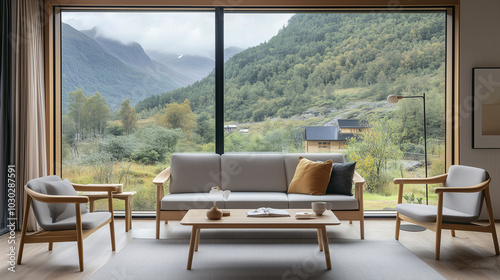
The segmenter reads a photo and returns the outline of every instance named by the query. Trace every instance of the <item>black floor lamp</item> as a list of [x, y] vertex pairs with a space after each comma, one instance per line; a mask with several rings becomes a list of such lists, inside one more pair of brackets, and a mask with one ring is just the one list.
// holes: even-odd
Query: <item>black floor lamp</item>
[[[423, 116], [424, 122], [423, 126], [424, 140], [424, 156], [425, 174], [425, 178], [429, 177], [428, 176], [428, 171], [427, 148], [427, 144], [426, 121], [426, 110], [425, 93], [422, 94], [424, 95], [418, 96], [409, 96], [389, 95], [387, 98], [387, 102], [393, 104], [397, 103], [400, 99], [413, 98], [422, 98], [423, 102]], [[425, 228], [417, 225], [401, 225], [401, 229], [403, 230], [412, 231], [421, 231], [425, 230]], [[428, 205], [428, 186], [426, 183], [426, 205]]]

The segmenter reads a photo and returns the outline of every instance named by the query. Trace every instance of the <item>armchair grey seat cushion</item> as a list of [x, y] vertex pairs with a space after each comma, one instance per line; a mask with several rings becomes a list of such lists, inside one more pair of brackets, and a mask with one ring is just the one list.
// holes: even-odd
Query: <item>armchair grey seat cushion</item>
[[[92, 229], [101, 225], [107, 220], [111, 218], [111, 212], [94, 212], [92, 213], [86, 213], [81, 215], [82, 221], [82, 229], [85, 230]], [[41, 228], [48, 231], [69, 230], [76, 230], [76, 218], [77, 217], [73, 216], [57, 222], [45, 225]]]
[[[397, 212], [418, 221], [425, 222], [436, 222], [437, 210], [437, 206], [424, 205], [418, 204], [398, 204], [396, 207]], [[468, 223], [476, 220], [475, 215], [472, 215], [451, 209], [443, 207], [443, 223]]]

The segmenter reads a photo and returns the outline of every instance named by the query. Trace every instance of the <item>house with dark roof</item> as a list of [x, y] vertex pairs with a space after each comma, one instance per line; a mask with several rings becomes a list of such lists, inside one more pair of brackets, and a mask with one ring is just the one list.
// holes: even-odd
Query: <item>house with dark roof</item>
[[344, 149], [346, 146], [347, 139], [354, 137], [367, 129], [368, 125], [365, 121], [355, 120], [338, 119], [339, 127], [331, 126], [315, 126], [305, 127], [305, 152], [311, 153], [324, 152], [333, 152], [340, 149]]

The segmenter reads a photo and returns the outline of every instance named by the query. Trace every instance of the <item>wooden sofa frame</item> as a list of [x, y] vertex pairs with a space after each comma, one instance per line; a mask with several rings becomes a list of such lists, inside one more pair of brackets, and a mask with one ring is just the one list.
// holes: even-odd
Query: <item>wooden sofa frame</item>
[[[165, 184], [169, 181], [171, 172], [169, 166], [154, 178], [153, 182], [157, 187], [156, 210], [156, 239], [159, 239], [160, 231], [160, 221], [164, 220], [166, 225], [169, 220], [181, 220], [188, 211], [183, 211], [161, 210], [161, 201], [165, 195]], [[348, 220], [351, 225], [353, 220], [360, 221], [360, 238], [364, 240], [364, 222], [363, 199], [363, 189], [366, 181], [356, 172], [355, 173], [352, 181], [355, 186], [355, 197], [358, 201], [359, 206], [357, 210], [345, 210], [333, 211], [339, 220]]]

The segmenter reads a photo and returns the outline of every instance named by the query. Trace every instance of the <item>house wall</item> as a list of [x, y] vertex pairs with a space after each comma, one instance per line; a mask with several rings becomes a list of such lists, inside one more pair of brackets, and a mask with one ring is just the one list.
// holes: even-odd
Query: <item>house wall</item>
[[354, 134], [361, 133], [360, 129], [358, 128], [341, 128], [341, 133], [346, 134], [346, 133], [350, 133]]
[[[340, 146], [345, 146], [345, 141], [340, 141], [326, 140], [324, 141], [305, 141], [305, 151], [309, 153], [326, 153], [339, 152], [341, 151]], [[323, 148], [319, 149], [319, 142], [323, 143], [324, 142], [330, 142], [330, 149], [326, 148]], [[320, 145], [323, 146], [325, 145]]]
[[[500, 220], [500, 149], [472, 149], [472, 108], [471, 104], [472, 86], [472, 67], [500, 67], [500, 1], [496, 0], [460, 0], [460, 71], [459, 75], [460, 95], [460, 164], [474, 166], [486, 169], [490, 174], [492, 178], [490, 189], [495, 219]], [[485, 208], [483, 209], [482, 218], [486, 218]], [[500, 121], [498, 117], [496, 122]]]

